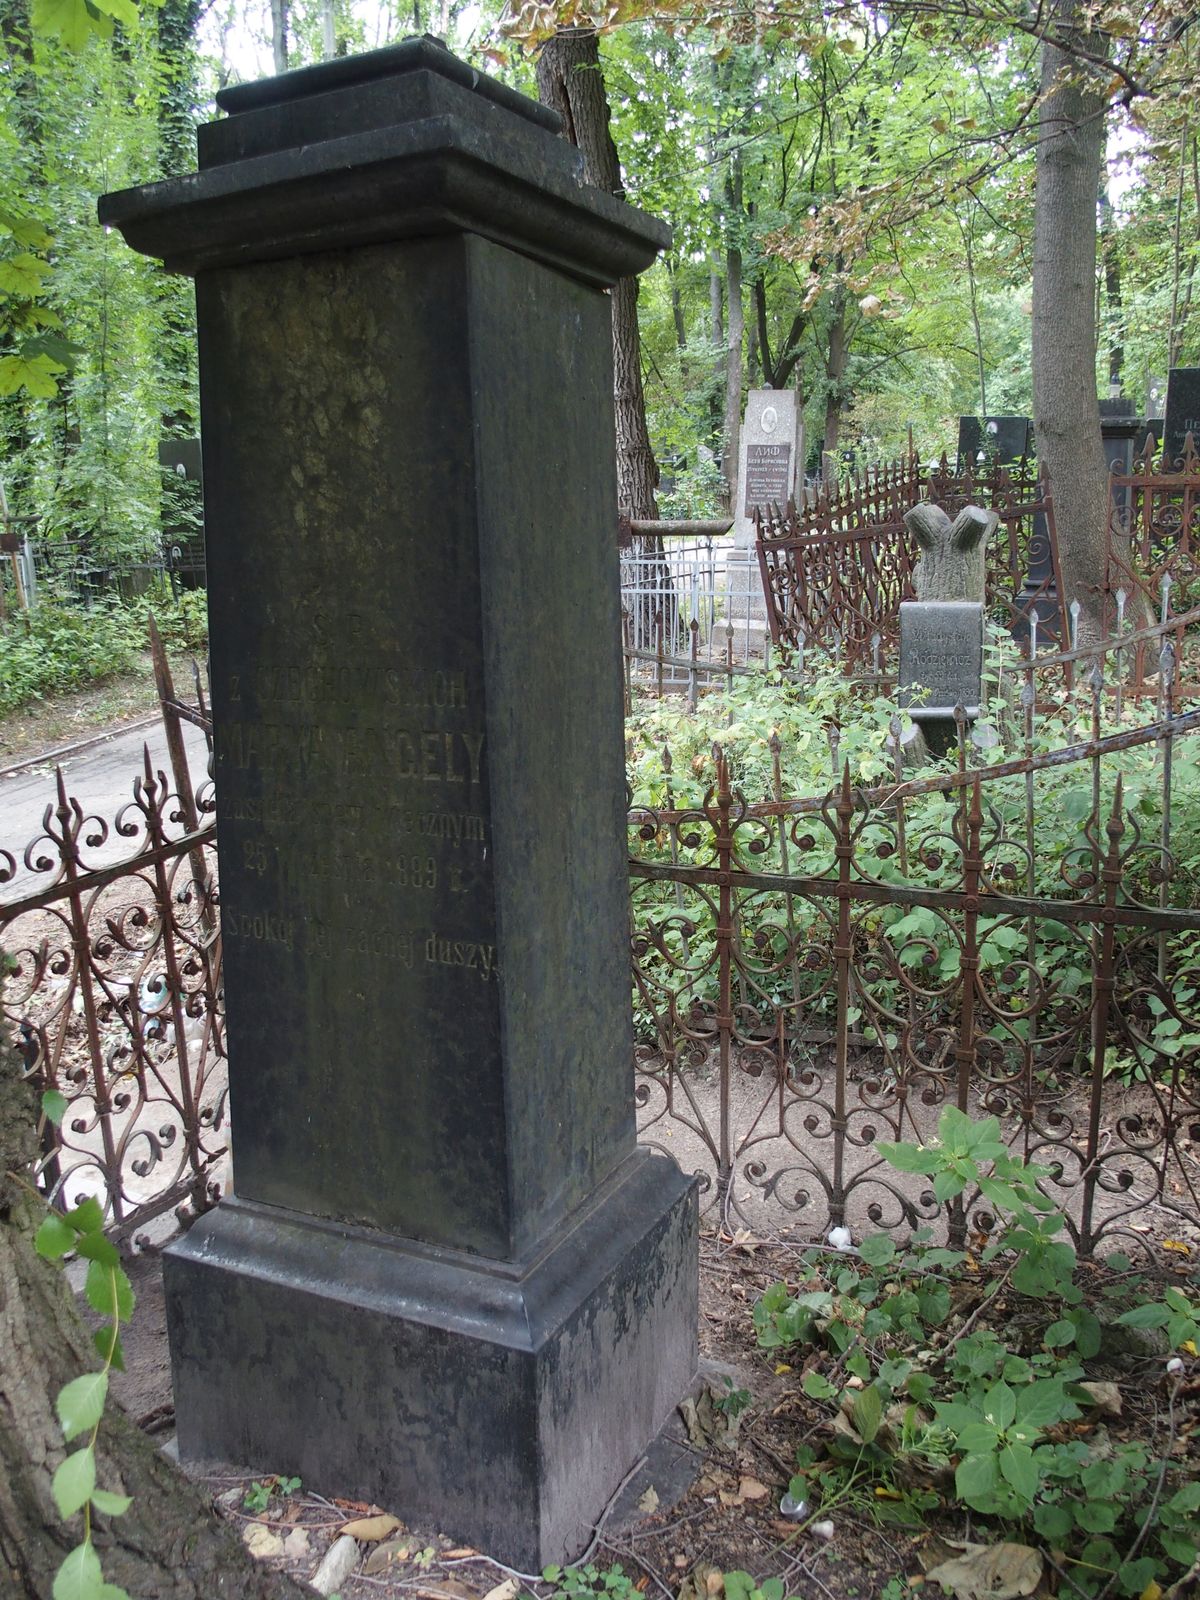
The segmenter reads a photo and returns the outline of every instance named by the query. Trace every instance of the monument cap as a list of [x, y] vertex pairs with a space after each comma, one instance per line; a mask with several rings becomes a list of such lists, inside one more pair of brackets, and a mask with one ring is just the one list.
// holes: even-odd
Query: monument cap
[[98, 204], [101, 223], [118, 227], [134, 250], [162, 259], [168, 269], [193, 275], [215, 268], [405, 239], [468, 232], [488, 238], [601, 288], [643, 270], [672, 239], [667, 225], [583, 181], [581, 153], [560, 136], [557, 114], [460, 61], [436, 41], [425, 36], [355, 57], [338, 59], [219, 92], [218, 103], [230, 116], [198, 128], [198, 173], [104, 195]]

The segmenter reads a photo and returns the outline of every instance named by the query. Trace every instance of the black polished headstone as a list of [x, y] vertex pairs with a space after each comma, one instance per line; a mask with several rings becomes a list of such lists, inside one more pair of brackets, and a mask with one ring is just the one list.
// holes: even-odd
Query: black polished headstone
[[981, 458], [1005, 464], [1013, 463], [1033, 454], [1033, 425], [1031, 419], [1019, 416], [997, 416], [982, 418], [970, 416], [959, 416], [958, 456], [961, 467], [976, 465]]
[[1191, 433], [1196, 448], [1200, 451], [1200, 367], [1176, 367], [1169, 371], [1163, 437], [1164, 468], [1169, 471], [1174, 470], [1184, 454], [1186, 436]]
[[657, 222], [581, 184], [578, 154], [554, 135], [552, 113], [473, 73], [434, 42], [421, 40], [222, 93], [229, 120], [202, 131], [199, 175], [105, 198], [100, 213], [139, 248], [197, 276], [222, 924], [236, 1192], [169, 1253], [166, 1274], [181, 1452], [299, 1474], [312, 1487], [382, 1503], [527, 1568], [577, 1554], [606, 1498], [673, 1408], [695, 1369], [697, 1294], [695, 1185], [635, 1143], [627, 925], [610, 319], [604, 285], [647, 264], [669, 235]]

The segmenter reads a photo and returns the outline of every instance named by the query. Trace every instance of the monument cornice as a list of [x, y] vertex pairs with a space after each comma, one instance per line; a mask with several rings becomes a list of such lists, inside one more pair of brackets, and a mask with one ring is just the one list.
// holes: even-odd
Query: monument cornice
[[193, 275], [221, 267], [458, 232], [478, 234], [601, 288], [643, 270], [671, 240], [670, 230], [660, 221], [581, 181], [579, 153], [551, 132], [548, 123], [517, 115], [495, 94], [482, 92], [480, 75], [469, 89], [427, 65], [445, 52], [429, 46], [403, 63], [404, 46], [390, 52], [366, 87], [374, 92], [373, 125], [330, 137], [344, 123], [338, 114], [349, 96], [364, 94], [357, 84], [341, 86], [331, 64], [297, 73], [293, 94], [266, 104], [247, 96], [246, 109], [200, 130], [202, 171], [106, 195], [98, 207], [102, 223], [118, 228], [132, 248], [162, 260], [168, 270]]

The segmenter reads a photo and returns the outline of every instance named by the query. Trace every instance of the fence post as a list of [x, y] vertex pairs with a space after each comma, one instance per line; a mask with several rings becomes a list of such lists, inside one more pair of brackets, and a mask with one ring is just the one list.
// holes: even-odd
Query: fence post
[[[976, 1054], [975, 1025], [978, 974], [980, 963], [978, 939], [979, 896], [982, 867], [981, 841], [982, 827], [981, 781], [977, 772], [973, 779], [969, 808], [963, 795], [964, 805], [955, 828], [962, 857], [963, 898], [963, 939], [960, 960], [960, 974], [962, 983], [959, 1040], [955, 1053], [957, 1065], [956, 1105], [965, 1114], [969, 1114], [969, 1099]], [[961, 1194], [950, 1203], [948, 1232], [951, 1248], [961, 1249], [966, 1241], [966, 1211]]]
[[[175, 689], [166, 653], [154, 618], [151, 614], [148, 622], [153, 669], [175, 789], [184, 826], [190, 834], [199, 830], [199, 816], [182, 731], [182, 722], [178, 712]], [[201, 914], [206, 930], [211, 934], [215, 929], [208, 871], [202, 848], [198, 846], [189, 851], [189, 861], [197, 887], [202, 896]]]
[[732, 800], [727, 761], [721, 746], [713, 745], [713, 755], [716, 771], [716, 804], [709, 812], [710, 823], [715, 820], [716, 846], [718, 865], [718, 916], [715, 939], [717, 949], [719, 994], [716, 1022], [718, 1026], [720, 1103], [718, 1190], [722, 1220], [726, 1220], [732, 1183], [731, 1084], [733, 928], [733, 894], [730, 876], [733, 864], [733, 839], [731, 827]]
[[851, 879], [854, 846], [852, 828], [854, 806], [848, 761], [843, 766], [835, 809], [835, 857], [837, 864], [838, 923], [833, 952], [836, 966], [835, 1104], [831, 1126], [834, 1144], [832, 1178], [829, 1194], [829, 1220], [831, 1227], [843, 1225], [845, 1220], [844, 1152], [848, 1123], [846, 1098], [849, 1048], [852, 943], [850, 915]]
[[1115, 984], [1115, 911], [1122, 879], [1121, 841], [1125, 831], [1122, 774], [1117, 773], [1112, 806], [1106, 826], [1108, 844], [1102, 873], [1103, 907], [1100, 916], [1099, 951], [1093, 950], [1093, 971], [1091, 1025], [1091, 1076], [1088, 1137], [1084, 1170], [1079, 1239], [1079, 1254], [1089, 1255], [1095, 1242], [1092, 1229], [1092, 1214], [1097, 1183], [1101, 1133], [1101, 1117], [1105, 1061], [1111, 1000]]

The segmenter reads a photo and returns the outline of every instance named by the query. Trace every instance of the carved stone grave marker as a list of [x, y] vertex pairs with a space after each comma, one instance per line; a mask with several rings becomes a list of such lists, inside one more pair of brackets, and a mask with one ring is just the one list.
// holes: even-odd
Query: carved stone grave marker
[[606, 1500], [676, 1405], [697, 1365], [697, 1223], [694, 1181], [636, 1144], [633, 1109], [610, 320], [605, 286], [646, 266], [670, 236], [658, 222], [582, 184], [579, 159], [548, 110], [475, 72], [431, 40], [417, 40], [221, 92], [227, 119], [201, 129], [199, 174], [105, 198], [100, 213], [138, 249], [197, 279], [224, 970], [236, 1191], [167, 1254], [166, 1282], [180, 1454], [302, 1476], [307, 1488], [381, 1504], [529, 1570], [577, 1556]]
[[982, 607], [976, 602], [953, 601], [901, 602], [900, 613], [900, 704], [917, 723], [953, 721], [956, 706], [962, 705], [968, 717], [978, 716], [982, 682]]
[[913, 579], [918, 599], [900, 604], [899, 704], [921, 728], [932, 749], [944, 748], [955, 732], [955, 708], [962, 705], [968, 717], [977, 717], [982, 696], [983, 624], [987, 541], [999, 524], [996, 512], [967, 505], [953, 521], [939, 506], [922, 503], [905, 514], [905, 523], [922, 549]]
[[767, 630], [767, 611], [755, 541], [754, 513], [756, 509], [766, 513], [777, 506], [784, 512], [803, 481], [804, 427], [794, 390], [750, 390], [740, 431], [733, 546], [726, 554], [726, 616], [744, 632], [748, 629], [759, 642]]

